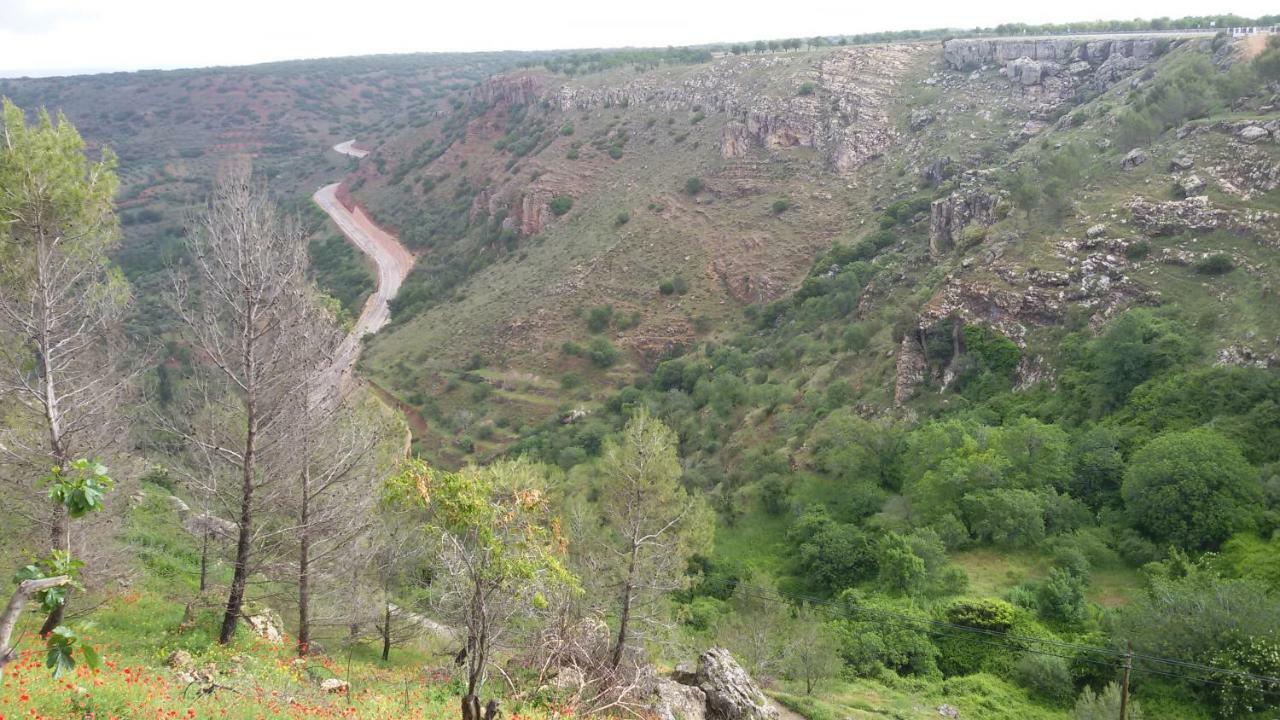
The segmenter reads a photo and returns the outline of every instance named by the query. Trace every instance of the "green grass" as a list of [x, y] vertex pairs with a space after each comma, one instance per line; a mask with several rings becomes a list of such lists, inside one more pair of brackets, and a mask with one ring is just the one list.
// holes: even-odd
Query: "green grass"
[[[165, 487], [143, 484], [144, 500], [129, 510], [122, 533], [123, 551], [139, 557], [140, 575], [133, 587], [90, 597], [76, 596], [81, 607], [94, 606], [86, 618], [73, 621], [81, 637], [100, 651], [105, 665], [94, 671], [82, 665], [59, 681], [43, 666], [42, 647], [33, 635], [40, 618], [28, 612], [18, 629], [23, 638], [17, 661], [7, 667], [0, 689], [0, 718], [88, 718], [131, 720], [138, 718], [225, 718], [229, 720], [292, 718], [444, 719], [456, 717], [458, 686], [451, 678], [452, 664], [442, 664], [439, 650], [424, 643], [395, 648], [388, 663], [381, 662], [378, 641], [346, 642], [338, 635], [323, 639], [331, 654], [313, 657], [298, 666], [290, 640], [276, 645], [254, 635], [243, 624], [233, 643], [224, 647], [215, 643], [221, 616], [220, 596], [197, 597], [196, 586], [198, 559], [195, 540], [182, 531]], [[165, 664], [176, 649], [191, 653], [196, 668], [212, 667], [218, 688], [208, 694], [199, 692], [201, 684], [190, 686]], [[328, 694], [317, 685], [324, 678], [340, 678], [351, 682], [352, 696]], [[547, 714], [546, 706], [510, 701], [509, 712], [539, 719]], [[213, 582], [218, 589], [229, 578], [225, 564], [214, 565]], [[194, 601], [194, 621], [183, 625], [187, 601]], [[502, 694], [502, 686], [494, 683], [487, 692]]]
[[819, 687], [813, 695], [803, 695], [803, 688], [788, 688], [789, 692], [774, 692], [770, 695], [785, 707], [809, 720], [926, 720], [940, 717], [937, 708], [945, 703], [959, 709], [961, 717], [988, 720], [1064, 720], [1070, 716], [1066, 711], [1045, 707], [1032, 701], [1025, 691], [1004, 680], [988, 674], [978, 674], [944, 681], [923, 679], [889, 678], [883, 682], [867, 679], [830, 682]]

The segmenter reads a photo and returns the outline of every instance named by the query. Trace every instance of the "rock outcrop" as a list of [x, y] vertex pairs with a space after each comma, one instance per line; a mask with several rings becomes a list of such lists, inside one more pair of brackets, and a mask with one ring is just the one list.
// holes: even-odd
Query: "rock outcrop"
[[1014, 38], [979, 39], [955, 39], [944, 42], [943, 59], [949, 69], [963, 71], [994, 66], [999, 67], [1012, 84], [1030, 92], [1044, 92], [1065, 97], [1081, 86], [1102, 90], [1150, 63], [1156, 56], [1161, 40], [1154, 37], [1131, 37], [1119, 39], [1099, 39], [1085, 41], [1069, 38], [1018, 39]]
[[1147, 152], [1139, 148], [1134, 148], [1127, 153], [1122, 159], [1121, 164], [1121, 169], [1130, 169], [1135, 168], [1145, 163], [1148, 158]]
[[953, 250], [959, 243], [963, 230], [970, 225], [990, 226], [996, 221], [995, 208], [999, 201], [999, 196], [980, 189], [974, 188], [955, 192], [946, 197], [933, 201], [930, 208], [930, 233], [929, 238], [930, 250], [932, 257], [938, 257]]
[[913, 397], [918, 389], [924, 382], [927, 371], [927, 365], [920, 342], [913, 334], [903, 334], [895, 360], [896, 364], [894, 399], [894, 406], [900, 407]]
[[680, 683], [672, 679], [662, 679], [655, 684], [650, 708], [658, 720], [702, 720], [706, 719], [707, 703], [707, 694], [698, 687]]
[[1081, 61], [1092, 67], [1097, 67], [1114, 57], [1129, 58], [1142, 63], [1148, 62], [1155, 56], [1158, 39], [1154, 37], [1147, 38], [1103, 39], [1085, 42], [1070, 38], [1014, 39], [1001, 38], [985, 39], [955, 39], [946, 41], [943, 46], [943, 60], [949, 68], [955, 70], [969, 70], [992, 65], [1004, 66], [1022, 59], [1068, 67]]
[[743, 158], [752, 147], [775, 151], [801, 147], [817, 149], [835, 170], [845, 175], [880, 155], [898, 138], [888, 111], [900, 75], [919, 54], [930, 50], [926, 45], [897, 44], [888, 46], [847, 48], [825, 55], [817, 66], [817, 89], [812, 95], [780, 97], [755, 89], [752, 78], [762, 68], [790, 64], [794, 59], [783, 56], [729, 57], [702, 67], [680, 82], [661, 82], [647, 75], [613, 87], [565, 85], [543, 98], [563, 110], [583, 110], [604, 107], [643, 106], [668, 112], [696, 108], [728, 114], [730, 122], [721, 135], [721, 154], [726, 158]]
[[1207, 196], [1194, 196], [1180, 201], [1152, 202], [1140, 197], [1134, 198], [1129, 207], [1134, 222], [1145, 233], [1151, 236], [1167, 236], [1189, 231], [1201, 232], [1214, 230], [1224, 226], [1228, 221], [1228, 215], [1225, 211], [1212, 207]]
[[255, 634], [269, 642], [277, 644], [283, 642], [283, 622], [276, 612], [268, 608], [264, 608], [259, 611], [245, 614], [244, 620]]
[[746, 672], [737, 662], [729, 651], [723, 648], [711, 648], [700, 656], [696, 678], [698, 687], [706, 696], [706, 716], [712, 720], [777, 720], [779, 712]]

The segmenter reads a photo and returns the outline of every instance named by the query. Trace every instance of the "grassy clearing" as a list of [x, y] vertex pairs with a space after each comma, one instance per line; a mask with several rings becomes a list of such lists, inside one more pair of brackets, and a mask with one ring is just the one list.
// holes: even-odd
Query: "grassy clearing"
[[992, 675], [984, 673], [946, 680], [942, 682], [888, 677], [884, 682], [866, 679], [831, 682], [818, 689], [814, 695], [804, 695], [801, 687], [788, 692], [774, 692], [770, 695], [785, 707], [809, 720], [923, 720], [940, 717], [938, 708], [945, 704], [959, 709], [962, 717], [981, 718], [985, 720], [1063, 720], [1070, 716], [1066, 711], [1043, 707], [1032, 702], [1024, 690]]
[[[340, 636], [322, 638], [331, 654], [297, 662], [288, 636], [279, 644], [269, 643], [242, 626], [235, 641], [225, 648], [216, 643], [221, 607], [213, 600], [196, 605], [195, 618], [184, 624], [185, 600], [194, 597], [198, 557], [193, 540], [183, 533], [164, 487], [144, 483], [144, 499], [130, 511], [122, 539], [141, 567], [139, 579], [129, 590], [82, 598], [83, 607], [100, 602], [86, 620], [74, 622], [82, 637], [100, 651], [105, 664], [96, 671], [81, 666], [57, 681], [44, 666], [42, 646], [33, 636], [40, 619], [29, 612], [18, 631], [25, 634], [18, 660], [8, 667], [0, 687], [0, 718], [196, 719], [255, 720], [273, 718], [443, 719], [456, 717], [460, 686], [434, 651], [423, 643], [394, 648], [389, 663], [380, 661], [380, 646], [373, 642], [347, 642]], [[193, 671], [207, 674], [217, 688], [205, 694], [206, 680], [194, 684], [166, 665], [175, 650], [191, 654]], [[554, 712], [550, 705], [507, 704], [511, 718], [543, 718]], [[330, 677], [350, 682], [350, 694], [326, 692], [319, 684]], [[214, 586], [229, 579], [228, 567], [218, 562], [213, 567]], [[569, 711], [555, 707], [561, 717]]]

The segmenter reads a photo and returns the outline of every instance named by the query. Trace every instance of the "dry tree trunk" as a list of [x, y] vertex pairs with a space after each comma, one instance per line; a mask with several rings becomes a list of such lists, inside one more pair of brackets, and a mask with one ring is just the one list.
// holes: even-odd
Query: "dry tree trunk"
[[37, 593], [55, 587], [67, 585], [72, 579], [66, 575], [47, 578], [26, 580], [20, 583], [0, 617], [0, 680], [3, 680], [3, 668], [16, 657], [16, 647], [10, 646], [12, 633], [24, 607], [31, 597]]
[[[311, 494], [309, 465], [305, 460], [301, 474], [299, 528], [298, 595], [298, 614], [297, 651], [300, 658], [307, 654], [310, 642], [310, 551], [310, 506]], [[384, 647], [383, 659], [386, 660], [387, 651]]]

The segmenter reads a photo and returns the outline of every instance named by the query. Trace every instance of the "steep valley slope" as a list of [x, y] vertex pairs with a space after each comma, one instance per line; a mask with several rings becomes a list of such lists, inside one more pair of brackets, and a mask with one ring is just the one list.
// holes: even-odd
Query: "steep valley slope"
[[[1206, 72], [1226, 74], [1244, 48], [1203, 35], [1030, 40], [983, 39], [724, 56], [700, 65], [614, 70], [573, 78], [533, 68], [496, 75], [464, 94], [431, 124], [366, 137], [373, 149], [346, 187], [423, 258], [397, 302], [393, 325], [370, 345], [367, 374], [423, 415], [432, 431], [419, 440], [449, 464], [502, 451], [529, 425], [582, 414], [665, 357], [743, 327], [743, 308], [766, 306], [801, 287], [817, 256], [835, 246], [853, 247], [876, 271], [848, 318], [871, 333], [857, 357], [836, 357], [812, 381], [848, 380], [868, 409], [934, 402], [956, 373], [927, 347], [938, 329], [980, 324], [1019, 346], [1018, 386], [1053, 380], [1057, 343], [1068, 328], [1100, 324], [1126, 306], [1176, 303], [1207, 329], [1224, 363], [1275, 364], [1279, 328], [1263, 307], [1274, 286], [1276, 161], [1273, 106], [1265, 95], [1216, 111], [1160, 117], [1170, 132], [1131, 128], [1152, 97]], [[1195, 271], [1207, 257], [1226, 254], [1234, 271], [1221, 276]]]

